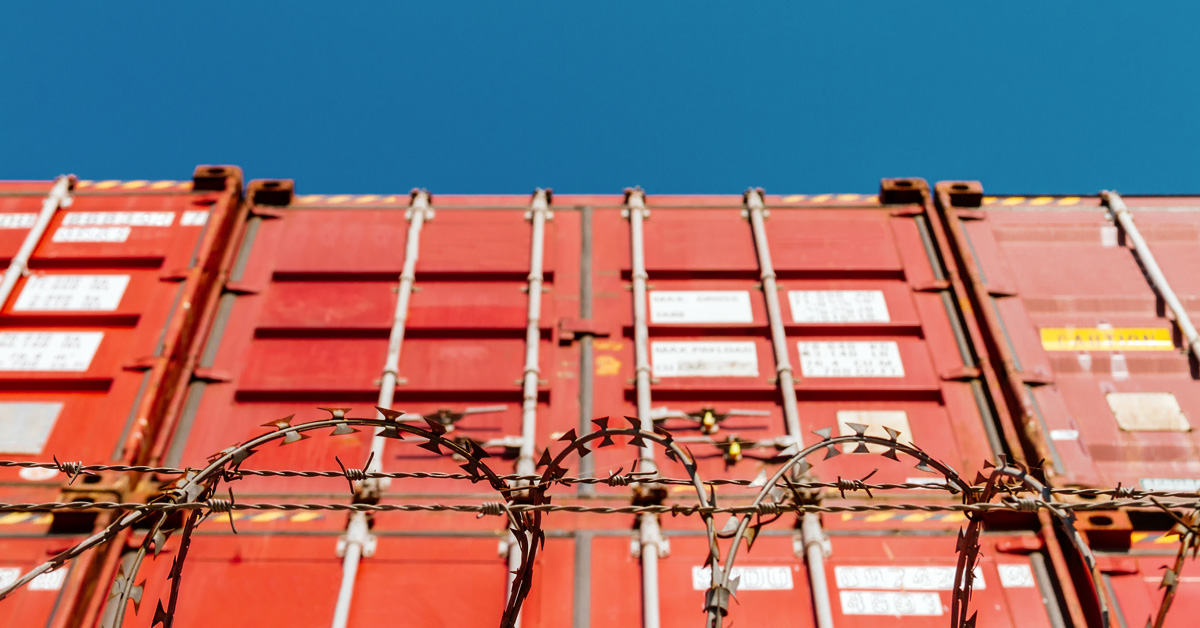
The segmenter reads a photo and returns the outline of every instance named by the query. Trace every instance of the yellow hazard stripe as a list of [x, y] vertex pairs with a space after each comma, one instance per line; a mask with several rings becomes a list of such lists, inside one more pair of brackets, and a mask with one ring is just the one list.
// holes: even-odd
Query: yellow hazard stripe
[[1175, 349], [1170, 330], [1161, 328], [1115, 328], [1111, 329], [1089, 328], [1042, 328], [1040, 332], [1043, 348], [1048, 351], [1170, 351]]

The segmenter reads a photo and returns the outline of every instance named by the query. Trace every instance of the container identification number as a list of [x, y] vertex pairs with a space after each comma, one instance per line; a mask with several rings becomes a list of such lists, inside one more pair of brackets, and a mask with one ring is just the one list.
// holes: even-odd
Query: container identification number
[[839, 595], [843, 614], [848, 615], [924, 616], [939, 616], [944, 613], [940, 597], [936, 592], [911, 592], [839, 591]]

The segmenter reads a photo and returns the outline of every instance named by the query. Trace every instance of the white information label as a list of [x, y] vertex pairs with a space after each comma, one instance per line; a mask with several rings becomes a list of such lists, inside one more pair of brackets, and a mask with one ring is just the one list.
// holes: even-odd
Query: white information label
[[28, 584], [31, 591], [57, 591], [61, 589], [65, 580], [67, 570], [61, 568], [56, 570], [38, 575]]
[[103, 332], [0, 332], [0, 371], [65, 371], [82, 372], [87, 370], [103, 338]]
[[1140, 483], [1143, 490], [1154, 491], [1189, 491], [1193, 492], [1200, 491], [1200, 479], [1186, 478], [1141, 478]]
[[1024, 564], [999, 564], [998, 569], [1000, 578], [1001, 586], [1007, 588], [1034, 588], [1036, 585], [1032, 571], [1028, 565]]
[[[865, 589], [947, 591], [953, 590], [954, 575], [957, 568], [950, 566], [835, 566], [835, 577], [838, 589]], [[983, 590], [986, 586], [981, 570], [977, 567], [974, 571], [974, 589]]]
[[1077, 430], [1065, 429], [1056, 429], [1050, 431], [1050, 436], [1052, 440], [1059, 441], [1074, 441], [1079, 439], [1079, 433]]
[[839, 591], [843, 615], [921, 616], [939, 616], [943, 614], [943, 609], [939, 594], [930, 592], [901, 593], [897, 592], [855, 591]]
[[904, 371], [897, 343], [893, 341], [812, 342], [800, 341], [798, 345], [802, 375], [808, 377], [904, 377]]
[[758, 363], [755, 344], [751, 341], [655, 341], [650, 343], [654, 377], [754, 377], [758, 375]]
[[[792, 590], [794, 586], [790, 568], [785, 566], [735, 566], [732, 571], [731, 578], [739, 579], [737, 591], [764, 590]], [[698, 566], [692, 568], [693, 589], [697, 591], [708, 589], [711, 584], [711, 568]]]
[[19, 477], [27, 481], [40, 482], [51, 480], [57, 476], [59, 472], [55, 469], [33, 468], [22, 468], [18, 473]]
[[180, 226], [203, 226], [207, 221], [210, 212], [203, 210], [188, 210], [183, 212], [180, 222]]
[[726, 323], [753, 323], [749, 291], [652, 291], [649, 295], [651, 324]]
[[126, 242], [131, 232], [131, 228], [127, 227], [60, 227], [55, 232], [52, 238], [52, 242]]
[[0, 215], [0, 229], [28, 229], [33, 227], [36, 222], [37, 214], [31, 213], [5, 213]]
[[21, 574], [21, 568], [4, 567], [0, 569], [0, 587], [7, 587], [17, 580]]
[[28, 280], [13, 307], [13, 311], [113, 311], [117, 309], [130, 280], [129, 275], [32, 275]]
[[792, 311], [793, 323], [850, 323], [891, 322], [885, 298], [882, 291], [875, 290], [861, 291], [830, 290], [828, 291], [789, 291], [788, 295]]
[[169, 227], [174, 223], [175, 212], [70, 212], [65, 215], [62, 222], [62, 226], [108, 226]]

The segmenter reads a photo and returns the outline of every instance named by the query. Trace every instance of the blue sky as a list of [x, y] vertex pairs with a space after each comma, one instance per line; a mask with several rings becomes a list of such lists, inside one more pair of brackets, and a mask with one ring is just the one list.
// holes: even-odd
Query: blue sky
[[1077, 193], [1112, 188], [1128, 193], [1200, 193], [1200, 7], [1192, 3], [1096, 3], [504, 2], [216, 2], [190, 3], [73, 3], [3, 3], [0, 16], [0, 179], [47, 178], [66, 170], [91, 179], [186, 178], [196, 163], [238, 163], [251, 178], [294, 177], [300, 193], [393, 192], [419, 185], [441, 193], [525, 193], [539, 185], [563, 192], [613, 192], [638, 183], [651, 192], [735, 193], [753, 184], [778, 193], [871, 192], [884, 175], [982, 179], [988, 193]]

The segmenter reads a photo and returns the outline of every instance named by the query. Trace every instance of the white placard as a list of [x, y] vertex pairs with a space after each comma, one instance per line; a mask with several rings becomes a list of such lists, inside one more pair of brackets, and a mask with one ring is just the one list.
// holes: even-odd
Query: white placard
[[[56, 591], [62, 588], [67, 570], [60, 568], [60, 569], [38, 575], [29, 583], [28, 588], [32, 591]], [[17, 580], [22, 574], [22, 569], [13, 567], [0, 568], [0, 587], [7, 587]]]
[[758, 363], [755, 343], [751, 341], [652, 341], [651, 346], [653, 373], [654, 377], [754, 377], [758, 375]]
[[1140, 483], [1143, 490], [1154, 491], [1188, 491], [1195, 492], [1200, 491], [1200, 479], [1186, 478], [1141, 478]]
[[131, 232], [131, 228], [127, 227], [59, 227], [54, 234], [51, 241], [58, 243], [63, 242], [126, 242]]
[[0, 213], [0, 229], [28, 229], [33, 227], [36, 222], [37, 214], [31, 213]]
[[1079, 439], [1079, 433], [1077, 430], [1067, 429], [1056, 429], [1050, 431], [1051, 440], [1058, 441], [1074, 441]]
[[[954, 576], [957, 567], [947, 566], [835, 566], [835, 577], [838, 589], [859, 589], [948, 591], [953, 590]], [[974, 571], [973, 587], [977, 590], [984, 590], [986, 585], [981, 571], [977, 566]]]
[[825, 291], [789, 291], [788, 295], [794, 323], [851, 323], [890, 322], [890, 317], [883, 291], [876, 290], [858, 291], [838, 290]]
[[810, 342], [800, 341], [798, 345], [802, 375], [808, 377], [904, 377], [904, 371], [897, 343], [893, 341]]
[[0, 332], [0, 371], [63, 371], [82, 372], [87, 370], [105, 334], [98, 332]]
[[180, 222], [180, 226], [202, 226], [208, 221], [209, 212], [204, 210], [188, 210], [183, 212]]
[[1034, 588], [1036, 585], [1032, 571], [1027, 564], [999, 564], [998, 569], [1000, 578], [1001, 586], [1005, 588]]
[[649, 293], [650, 311], [650, 322], [654, 324], [727, 323], [753, 323], [749, 291], [653, 291]]
[[61, 568], [56, 570], [38, 575], [28, 584], [31, 591], [57, 591], [62, 588], [67, 572], [66, 568]]
[[70, 212], [64, 215], [62, 222], [62, 226], [108, 226], [169, 227], [174, 223], [175, 212]]
[[839, 591], [843, 615], [921, 616], [939, 616], [944, 613], [940, 597], [937, 593], [927, 592], [910, 593], [865, 591]]
[[32, 275], [27, 281], [13, 307], [13, 311], [116, 311], [130, 280], [129, 275]]
[[[730, 577], [739, 579], [737, 588], [737, 592], [756, 590], [792, 590], [794, 586], [791, 569], [786, 566], [734, 566]], [[711, 568], [697, 566], [692, 568], [693, 589], [699, 591], [708, 589], [711, 584]]]

